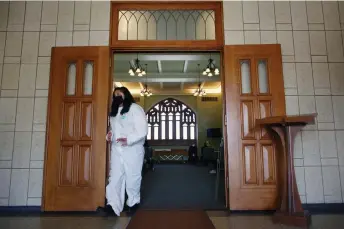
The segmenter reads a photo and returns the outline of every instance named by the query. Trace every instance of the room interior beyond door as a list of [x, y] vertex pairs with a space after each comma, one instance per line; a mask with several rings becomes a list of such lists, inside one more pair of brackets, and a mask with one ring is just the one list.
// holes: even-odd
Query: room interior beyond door
[[273, 138], [266, 130], [256, 126], [255, 119], [264, 118], [270, 116], [276, 116], [285, 115], [285, 99], [280, 45], [275, 45], [249, 45], [225, 46], [224, 58], [225, 74], [225, 85], [228, 143], [229, 181], [229, 201], [231, 210], [264, 210], [275, 209], [278, 192], [277, 187], [278, 178], [276, 172], [276, 167], [278, 150]]
[[48, 211], [94, 211], [99, 206], [103, 206], [105, 198], [106, 162], [106, 142], [104, 138], [107, 128], [107, 119], [109, 87], [109, 47], [59, 47], [52, 50], [52, 62], [50, 82], [46, 152], [45, 159], [43, 205], [43, 210]]

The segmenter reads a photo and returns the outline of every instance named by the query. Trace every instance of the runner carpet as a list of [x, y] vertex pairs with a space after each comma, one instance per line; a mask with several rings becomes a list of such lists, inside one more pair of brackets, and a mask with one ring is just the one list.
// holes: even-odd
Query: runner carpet
[[199, 210], [195, 210], [191, 211], [187, 210], [138, 210], [132, 219], [126, 229], [215, 229], [215, 228], [205, 211]]

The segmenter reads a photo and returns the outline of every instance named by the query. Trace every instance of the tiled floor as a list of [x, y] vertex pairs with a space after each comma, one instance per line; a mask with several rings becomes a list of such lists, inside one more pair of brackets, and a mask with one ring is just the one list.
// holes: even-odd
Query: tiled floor
[[[71, 217], [61, 216], [50, 217], [44, 216], [46, 217], [0, 217], [0, 228], [3, 229], [125, 229], [130, 219], [126, 217], [91, 217], [69, 216]], [[294, 229], [291, 227], [272, 224], [270, 216], [247, 216], [234, 215], [227, 217], [210, 217], [217, 229]], [[344, 215], [316, 215], [312, 217], [312, 224], [311, 229], [342, 229], [344, 224]]]

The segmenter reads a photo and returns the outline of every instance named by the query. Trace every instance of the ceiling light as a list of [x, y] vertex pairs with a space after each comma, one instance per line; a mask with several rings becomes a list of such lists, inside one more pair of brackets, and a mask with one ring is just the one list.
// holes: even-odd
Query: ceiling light
[[143, 89], [142, 89], [140, 94], [141, 96], [145, 96], [148, 97], [152, 95], [152, 93], [150, 89], [149, 90], [146, 84]]
[[219, 75], [220, 73], [219, 69], [215, 66], [214, 60], [210, 58], [208, 61], [208, 64], [203, 72], [203, 75], [207, 75], [208, 77], [212, 77], [214, 75]]
[[144, 69], [141, 65], [137, 55], [137, 59], [136, 59], [132, 62], [133, 61], [129, 61], [129, 65], [130, 65], [128, 72], [131, 76], [134, 76], [135, 74], [139, 76], [140, 77], [146, 74], [146, 69]]
[[[140, 73], [139, 76], [146, 75], [146, 82], [143, 89], [141, 90], [140, 95], [143, 96], [149, 97], [149, 96], [153, 95], [150, 89], [148, 89], [147, 80], [147, 74], [145, 70], [144, 72]], [[147, 66], [147, 64], [145, 64], [146, 66], [146, 70], [148, 69]]]
[[[204, 89], [202, 87], [201, 89], [200, 74], [200, 70], [199, 68], [200, 64], [198, 64], [199, 78], [199, 84], [197, 89], [195, 90], [194, 95], [195, 96], [201, 96], [199, 97], [206, 95], [206, 93]], [[205, 72], [204, 70], [203, 75]]]

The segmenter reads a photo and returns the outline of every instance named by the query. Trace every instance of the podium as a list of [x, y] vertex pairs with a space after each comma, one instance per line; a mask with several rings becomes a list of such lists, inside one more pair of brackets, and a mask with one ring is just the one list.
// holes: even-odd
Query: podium
[[280, 144], [276, 144], [279, 148], [277, 153], [276, 151], [278, 183], [277, 190], [278, 191], [277, 210], [273, 217], [273, 222], [293, 226], [308, 228], [311, 220], [309, 213], [303, 210], [300, 199], [295, 176], [294, 163], [294, 141], [297, 134], [302, 128], [308, 124], [314, 124], [317, 114], [308, 114], [310, 115], [290, 116], [278, 116], [265, 118], [256, 120], [256, 124], [264, 128], [272, 134], [272, 136], [277, 136]]

